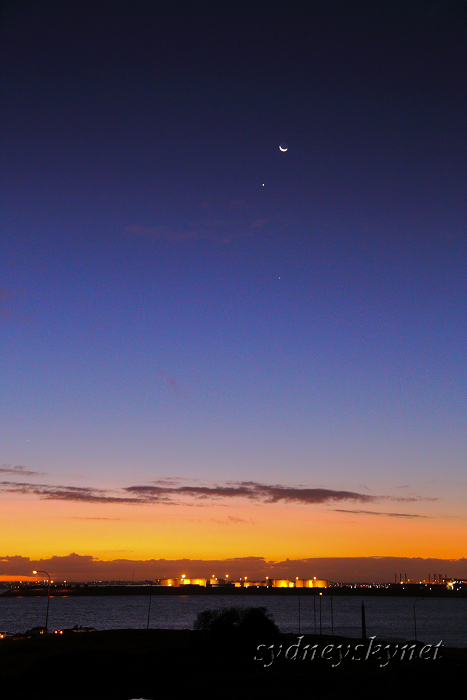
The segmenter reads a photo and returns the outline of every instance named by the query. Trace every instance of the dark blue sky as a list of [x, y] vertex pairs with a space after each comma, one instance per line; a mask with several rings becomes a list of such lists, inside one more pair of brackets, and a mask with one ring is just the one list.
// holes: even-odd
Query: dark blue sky
[[[47, 474], [47, 483], [117, 489], [166, 477], [222, 482], [241, 480], [372, 493], [390, 498], [410, 487], [412, 515], [426, 513], [416, 499], [437, 498], [436, 517], [457, 516], [465, 529], [466, 391], [466, 110], [467, 20], [464, 2], [252, 2], [248, 3], [52, 2], [8, 2], [2, 21], [2, 211], [0, 227], [1, 463], [11, 476], [25, 469]], [[444, 539], [430, 555], [445, 556]], [[395, 543], [393, 555], [407, 555], [405, 548]], [[416, 542], [429, 538], [417, 531]]]

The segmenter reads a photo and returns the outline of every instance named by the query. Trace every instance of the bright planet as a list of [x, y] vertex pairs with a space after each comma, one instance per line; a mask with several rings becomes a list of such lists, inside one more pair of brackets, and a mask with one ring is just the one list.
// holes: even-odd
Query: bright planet
[[282, 142], [279, 146], [280, 151], [285, 152], [288, 150], [288, 144], [286, 142]]

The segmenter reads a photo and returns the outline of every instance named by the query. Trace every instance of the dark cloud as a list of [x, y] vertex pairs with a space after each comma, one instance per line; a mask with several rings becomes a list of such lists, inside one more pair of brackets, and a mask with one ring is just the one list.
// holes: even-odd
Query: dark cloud
[[85, 487], [61, 486], [53, 486], [41, 484], [35, 485], [27, 483], [3, 481], [0, 484], [0, 490], [5, 492], [26, 495], [35, 495], [47, 500], [60, 500], [95, 503], [105, 503], [140, 504], [144, 501], [136, 497], [120, 496], [114, 496], [103, 490]]
[[254, 497], [252, 490], [246, 487], [238, 486], [216, 486], [212, 487], [204, 486], [172, 486], [168, 487], [162, 486], [141, 485], [127, 487], [123, 490], [130, 493], [137, 494], [142, 498], [148, 498], [155, 499], [170, 498], [174, 496], [190, 496], [198, 499], [215, 498], [250, 497]]
[[[187, 499], [192, 499], [192, 504], [201, 504], [220, 499], [228, 500], [241, 498], [264, 504], [291, 503], [306, 505], [329, 504], [346, 501], [358, 503], [374, 503], [385, 499], [408, 502], [433, 499], [406, 498], [370, 495], [349, 491], [317, 488], [294, 487], [279, 485], [267, 485], [252, 481], [230, 482], [224, 485], [207, 486], [189, 485], [177, 485], [167, 479], [150, 485], [136, 485], [123, 488], [120, 493], [89, 487], [65, 486], [6, 481], [0, 482], [0, 491], [37, 496], [43, 499], [108, 504], [114, 503], [131, 505], [154, 504], [187, 505]], [[388, 515], [403, 517], [417, 517], [408, 515], [385, 513]], [[369, 513], [370, 511], [353, 510], [354, 513]]]
[[[176, 496], [190, 496], [196, 499], [241, 498], [267, 503], [276, 503], [280, 502], [299, 503], [307, 505], [330, 503], [338, 501], [349, 501], [365, 503], [376, 502], [387, 496], [375, 496], [349, 491], [314, 488], [292, 487], [280, 485], [268, 485], [250, 481], [246, 482], [230, 482], [226, 485], [206, 486], [191, 486], [187, 485], [175, 486], [145, 485], [126, 487], [125, 491], [144, 497], [160, 498], [164, 496], [168, 498]], [[414, 498], [404, 499], [398, 498], [394, 500], [418, 500]]]
[[244, 486], [248, 487], [256, 494], [258, 498], [268, 503], [276, 503], [280, 501], [308, 504], [316, 504], [347, 500], [359, 502], [371, 502], [379, 499], [378, 497], [349, 491], [338, 491], [319, 488], [315, 489], [305, 488], [297, 488], [279, 485], [268, 486], [254, 482], [242, 482]]

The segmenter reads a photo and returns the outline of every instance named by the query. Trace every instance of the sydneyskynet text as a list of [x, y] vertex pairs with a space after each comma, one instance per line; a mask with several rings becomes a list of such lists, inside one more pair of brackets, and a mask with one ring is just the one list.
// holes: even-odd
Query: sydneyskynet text
[[319, 660], [330, 663], [332, 667], [337, 667], [345, 660], [357, 662], [372, 660], [378, 662], [380, 667], [384, 667], [395, 661], [411, 661], [415, 660], [434, 661], [441, 658], [439, 653], [442, 645], [442, 640], [436, 645], [428, 644], [424, 645], [418, 642], [412, 642], [403, 644], [395, 643], [375, 643], [375, 635], [364, 642], [343, 644], [302, 644], [304, 636], [297, 636], [297, 642], [286, 647], [282, 644], [259, 644], [256, 649], [255, 661], [262, 662], [265, 668], [270, 666], [277, 660], [281, 658], [288, 661], [312, 661]]

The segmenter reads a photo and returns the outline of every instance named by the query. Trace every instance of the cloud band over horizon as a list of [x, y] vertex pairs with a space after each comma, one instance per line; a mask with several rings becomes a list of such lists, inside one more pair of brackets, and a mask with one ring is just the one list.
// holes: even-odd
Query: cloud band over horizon
[[315, 576], [326, 580], [342, 582], [356, 581], [394, 582], [394, 576], [400, 572], [412, 579], [426, 579], [430, 572], [458, 578], [467, 578], [467, 558], [451, 559], [408, 557], [318, 557], [272, 561], [262, 557], [247, 556], [222, 559], [158, 559], [134, 560], [123, 558], [103, 561], [90, 555], [71, 553], [69, 555], [35, 559], [23, 556], [0, 556], [0, 578], [7, 580], [19, 576], [31, 576], [33, 570], [47, 570], [54, 578], [79, 581], [110, 580], [150, 580], [160, 578], [180, 577], [183, 573], [189, 577], [199, 577], [215, 575], [233, 578], [247, 575], [249, 579], [263, 580], [267, 577], [274, 578], [307, 578]]
[[[187, 497], [194, 504], [199, 504], [204, 501], [242, 499], [264, 504], [287, 504], [312, 505], [329, 504], [347, 501], [357, 503], [377, 503], [383, 500], [411, 503], [437, 499], [422, 497], [407, 497], [364, 494], [352, 491], [264, 484], [252, 481], [228, 482], [223, 485], [206, 486], [192, 485], [175, 485], [169, 480], [161, 480], [149, 485], [136, 485], [125, 487], [116, 492], [109, 490], [90, 487], [36, 484], [26, 482], [0, 481], [0, 492], [37, 496], [41, 499], [106, 504], [143, 505], [159, 504], [164, 505], [187, 505]], [[4, 471], [29, 475], [42, 474], [39, 472], [26, 471], [24, 467], [3, 470]], [[382, 514], [394, 517], [425, 517], [414, 514], [374, 512], [374, 514]], [[346, 512], [370, 514], [374, 511], [353, 510]]]

